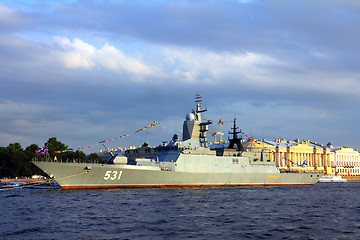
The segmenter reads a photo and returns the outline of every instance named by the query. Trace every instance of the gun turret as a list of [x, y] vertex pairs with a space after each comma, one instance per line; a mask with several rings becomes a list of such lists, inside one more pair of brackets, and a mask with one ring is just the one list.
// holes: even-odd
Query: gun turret
[[110, 150], [104, 143], [105, 142], [101, 142], [101, 143], [105, 148], [109, 154], [110, 154], [112, 158], [115, 158], [115, 156]]

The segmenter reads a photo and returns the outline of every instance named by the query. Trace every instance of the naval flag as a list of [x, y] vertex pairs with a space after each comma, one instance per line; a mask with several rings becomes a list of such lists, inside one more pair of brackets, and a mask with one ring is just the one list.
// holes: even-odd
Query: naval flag
[[36, 154], [39, 155], [45, 155], [47, 153], [48, 149], [48, 147], [46, 146], [42, 148], [41, 148], [37, 150], [36, 149]]

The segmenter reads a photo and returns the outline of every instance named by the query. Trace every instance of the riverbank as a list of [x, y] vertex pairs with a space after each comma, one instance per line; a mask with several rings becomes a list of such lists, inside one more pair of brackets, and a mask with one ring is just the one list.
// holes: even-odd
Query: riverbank
[[348, 181], [360, 181], [360, 176], [342, 176], [342, 178], [346, 179]]

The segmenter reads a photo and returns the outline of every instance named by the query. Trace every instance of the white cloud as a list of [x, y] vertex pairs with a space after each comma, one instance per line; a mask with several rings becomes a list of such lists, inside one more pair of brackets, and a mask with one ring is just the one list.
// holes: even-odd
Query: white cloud
[[153, 75], [154, 73], [151, 68], [142, 62], [141, 60], [134, 57], [128, 56], [113, 46], [107, 43], [105, 43], [103, 47], [97, 48], [92, 45], [81, 40], [76, 38], [71, 41], [65, 37], [55, 37], [54, 42], [58, 44], [62, 48], [63, 52], [61, 53], [62, 57], [61, 59], [63, 64], [68, 68], [80, 68], [89, 69], [97, 67], [119, 72], [123, 72], [138, 75]]
[[25, 103], [21, 102], [16, 102], [7, 100], [7, 101], [0, 102], [0, 112], [2, 113], [3, 117], [7, 116], [10, 117], [20, 114], [35, 114], [41, 112], [45, 112], [48, 108], [42, 105]]
[[66, 67], [71, 68], [82, 68], [89, 69], [95, 66], [93, 59], [95, 52], [95, 48], [91, 45], [84, 42], [77, 38], [75, 38], [72, 43], [69, 40], [68, 44], [70, 44], [69, 48], [67, 49], [71, 50], [64, 54], [64, 58], [63, 60]]
[[120, 70], [122, 69], [126, 71], [134, 74], [145, 75], [152, 75], [153, 73], [151, 69], [146, 65], [139, 60], [135, 58], [127, 56], [118, 49], [113, 46], [107, 43], [101, 48], [96, 51], [97, 58], [97, 62], [102, 66], [108, 69], [115, 70]]
[[[173, 79], [179, 82], [184, 82], [192, 84], [201, 83], [208, 85], [214, 85], [226, 81], [233, 81], [234, 77], [230, 80], [228, 76], [245, 76], [248, 78], [260, 80], [265, 74], [261, 67], [271, 65], [280, 65], [284, 63], [272, 57], [252, 52], [242, 53], [216, 52], [198, 49], [188, 48], [179, 48], [148, 45], [149, 52], [144, 51], [140, 56], [136, 51], [130, 54], [126, 54], [115, 46], [105, 43], [101, 48], [97, 48], [91, 44], [85, 42], [78, 38], [73, 39], [72, 41], [65, 37], [55, 37], [54, 41], [61, 49], [61, 61], [65, 67], [73, 69], [82, 68], [87, 70], [96, 68], [113, 71], [119, 74], [131, 74], [134, 79], [142, 78], [143, 81], [146, 76], [156, 76], [158, 82], [162, 79]], [[237, 78], [236, 82], [239, 84], [247, 83], [246, 79]], [[142, 54], [146, 56], [147, 62], [142, 59]], [[152, 83], [156, 80], [151, 79]]]
[[9, 8], [5, 5], [4, 4], [0, 4], [0, 25], [4, 26], [8, 25], [8, 26], [23, 22], [21, 21], [22, 20], [15, 17], [16, 13], [13, 9]]
[[[264, 66], [276, 66], [283, 65], [284, 63], [272, 57], [255, 53], [242, 53], [214, 52], [203, 50], [199, 50], [187, 48], [178, 49], [172, 48], [164, 48], [160, 51], [164, 56], [164, 62], [171, 71], [174, 78], [180, 81], [185, 81], [191, 83], [200, 82], [214, 85], [217, 83], [223, 83], [224, 81], [234, 81], [243, 84], [248, 84], [248, 79], [256, 79], [261, 80], [267, 73], [261, 68]], [[241, 76], [246, 76], [246, 79], [241, 79]], [[232, 76], [230, 80], [228, 76]]]
[[[35, 71], [40, 72], [47, 68], [59, 69], [60, 76], [64, 72], [62, 68], [57, 66], [59, 62], [69, 70], [76, 69], [96, 70], [100, 73], [110, 71], [114, 72], [120, 78], [140, 82], [148, 82], [154, 85], [163, 85], [169, 82], [176, 83], [186, 83], [192, 85], [200, 84], [204, 86], [225, 86], [230, 84], [234, 88], [241, 88], [246, 87], [263, 91], [269, 91], [283, 89], [280, 91], [314, 91], [341, 96], [352, 96], [359, 98], [358, 94], [360, 87], [359, 81], [360, 77], [357, 72], [334, 72], [323, 69], [307, 68], [305, 63], [293, 60], [283, 61], [271, 55], [262, 54], [253, 52], [232, 52], [226, 51], [218, 52], [205, 49], [171, 47], [147, 44], [140, 53], [136, 50], [130, 51], [128, 48], [125, 54], [126, 45], [121, 49], [105, 42], [102, 47], [97, 47], [79, 38], [70, 39], [66, 37], [54, 37], [50, 44], [45, 41], [34, 41], [21, 37], [6, 38], [0, 35], [0, 44], [15, 56], [25, 53], [29, 53], [21, 58], [12, 60], [8, 57], [5, 63], [10, 69], [15, 67], [22, 70], [17, 72]], [[326, 64], [327, 55], [320, 51], [313, 51], [312, 54], [323, 60], [322, 64]], [[41, 78], [34, 78], [30, 81], [41, 81]], [[80, 82], [82, 77], [78, 76]]]
[[3, 4], [0, 4], [0, 22], [4, 22], [8, 21], [9, 18], [13, 18], [12, 17], [14, 11]]
[[182, 71], [178, 69], [175, 69], [172, 73], [172, 75], [176, 78], [180, 80], [178, 81], [183, 81], [189, 83], [195, 83], [198, 75], [196, 71]]

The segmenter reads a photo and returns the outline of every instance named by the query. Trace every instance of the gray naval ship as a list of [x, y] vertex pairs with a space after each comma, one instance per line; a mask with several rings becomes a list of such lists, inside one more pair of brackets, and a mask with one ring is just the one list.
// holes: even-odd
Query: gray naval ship
[[213, 149], [209, 148], [206, 136], [208, 125], [212, 124], [210, 120], [202, 121], [202, 115], [207, 109], [202, 107], [202, 98], [198, 93], [195, 99], [196, 109], [187, 115], [183, 125], [183, 137], [181, 142], [176, 133], [172, 140], [157, 147], [150, 147], [145, 144], [137, 149], [127, 150], [124, 156], [115, 156], [111, 164], [72, 163], [41, 161], [32, 162], [55, 180], [64, 190], [83, 189], [124, 188], [140, 188], [149, 187], [153, 188], [168, 187], [192, 187], [215, 186], [240, 186], [275, 185], [315, 184], [323, 174], [322, 172], [281, 172], [276, 165], [270, 158], [270, 152], [245, 152], [237, 135], [239, 133], [235, 120], [228, 146]]

